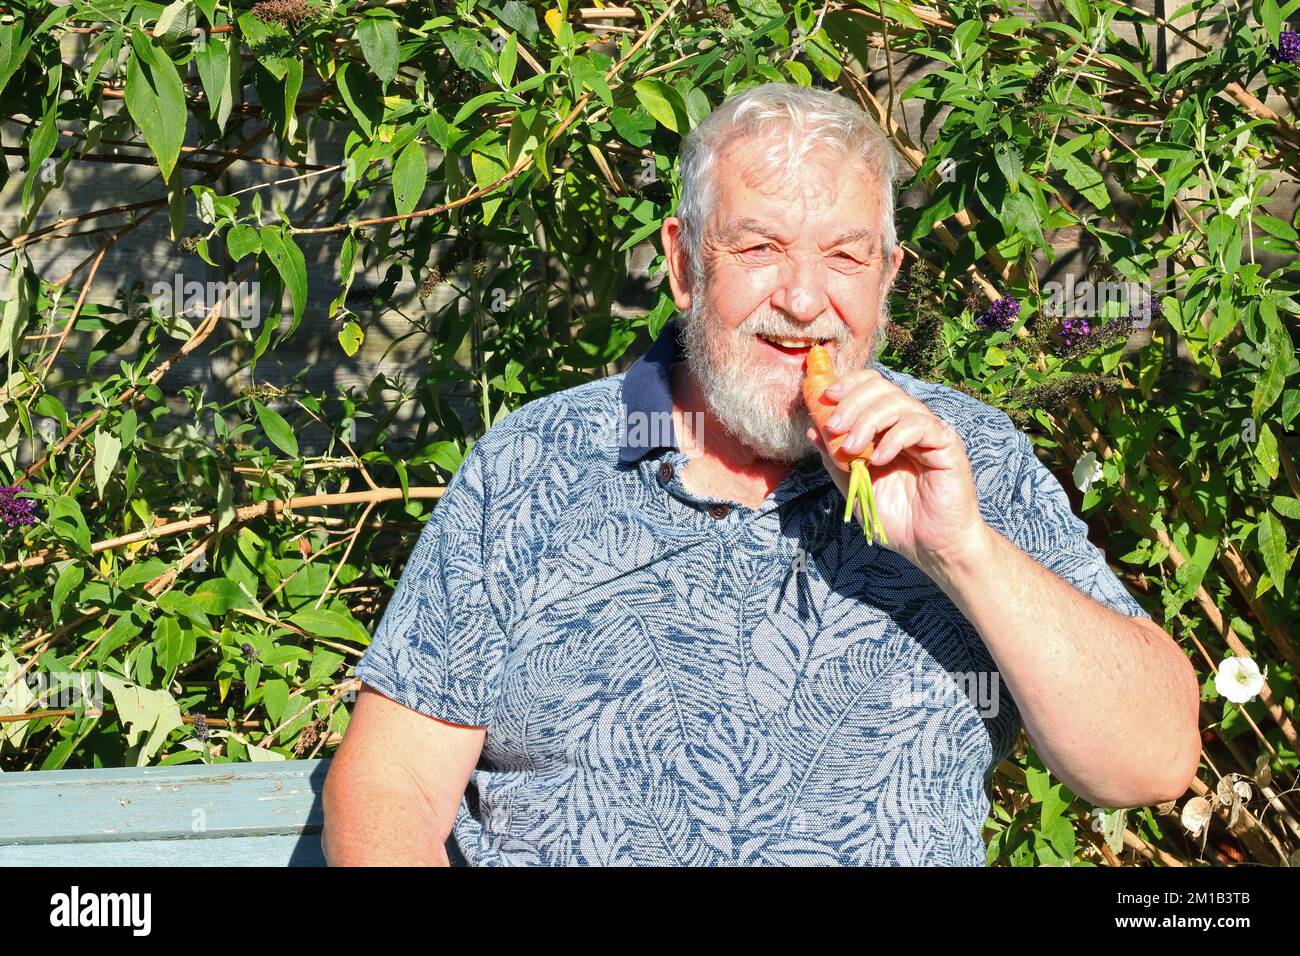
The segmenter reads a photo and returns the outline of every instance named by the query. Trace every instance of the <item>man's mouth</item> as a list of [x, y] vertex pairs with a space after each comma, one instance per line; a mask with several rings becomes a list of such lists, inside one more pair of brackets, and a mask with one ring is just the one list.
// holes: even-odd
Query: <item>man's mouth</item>
[[802, 336], [781, 336], [758, 333], [755, 335], [767, 345], [787, 355], [802, 357], [806, 357], [812, 346], [819, 344], [825, 345], [832, 340]]

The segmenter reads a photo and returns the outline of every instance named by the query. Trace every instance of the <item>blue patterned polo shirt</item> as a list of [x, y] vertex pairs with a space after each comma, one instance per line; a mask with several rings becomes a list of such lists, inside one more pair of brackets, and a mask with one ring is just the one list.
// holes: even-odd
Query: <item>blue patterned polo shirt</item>
[[[671, 410], [670, 365], [683, 355], [675, 321], [628, 371], [529, 402], [492, 428], [471, 450], [424, 529], [356, 673], [364, 682], [401, 704], [442, 721], [486, 727], [484, 748], [454, 821], [448, 850], [472, 865], [984, 865], [982, 825], [990, 809], [989, 777], [1014, 746], [1020, 724], [1017, 708], [976, 630], [927, 576], [900, 555], [867, 542], [858, 523], [842, 523], [843, 499], [812, 449], [757, 509], [690, 493], [680, 479], [688, 460], [665, 421]], [[1144, 613], [1111, 572], [1057, 482], [1004, 414], [958, 391], [881, 367], [881, 372], [957, 429], [968, 450], [984, 520], [1074, 587], [1128, 616]]]

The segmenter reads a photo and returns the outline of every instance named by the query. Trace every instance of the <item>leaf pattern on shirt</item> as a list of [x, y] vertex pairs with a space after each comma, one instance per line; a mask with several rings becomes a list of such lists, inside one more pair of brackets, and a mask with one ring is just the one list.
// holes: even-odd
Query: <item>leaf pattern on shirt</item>
[[[431, 717], [487, 727], [483, 751], [452, 827], [454, 843], [470, 864], [853, 865], [983, 865], [989, 774], [1014, 745], [1020, 715], [1003, 681], [992, 713], [964, 696], [962, 674], [997, 672], [980, 636], [930, 580], [902, 557], [864, 542], [859, 526], [840, 522], [843, 501], [815, 461], [797, 467], [757, 513], [745, 508], [718, 522], [676, 482], [667, 490], [658, 476], [659, 462], [687, 463], [674, 449], [623, 466], [601, 423], [617, 417], [625, 373], [535, 400], [497, 424], [471, 449], [418, 542], [356, 674], [386, 695]], [[984, 517], [993, 527], [1074, 586], [1128, 615], [1142, 613], [1091, 544], [1060, 486], [1004, 415], [959, 392], [881, 370], [958, 430], [968, 450]]]

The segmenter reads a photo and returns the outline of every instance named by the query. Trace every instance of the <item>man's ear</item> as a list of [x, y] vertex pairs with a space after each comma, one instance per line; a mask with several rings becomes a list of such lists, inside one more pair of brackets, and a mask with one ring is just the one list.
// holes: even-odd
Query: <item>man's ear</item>
[[904, 251], [902, 245], [900, 244], [895, 246], [890, 257], [890, 265], [884, 289], [886, 296], [892, 287], [904, 257]]
[[670, 286], [676, 308], [683, 313], [689, 311], [691, 304], [691, 281], [687, 254], [682, 242], [682, 228], [680, 219], [676, 217], [667, 217], [661, 228], [661, 240], [669, 275]]

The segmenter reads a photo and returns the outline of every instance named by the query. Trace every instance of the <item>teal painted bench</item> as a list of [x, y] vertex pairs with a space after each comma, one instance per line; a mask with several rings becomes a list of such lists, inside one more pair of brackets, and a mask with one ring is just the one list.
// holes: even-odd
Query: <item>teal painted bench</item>
[[159, 767], [0, 773], [0, 866], [325, 866], [320, 840], [323, 818], [321, 797], [329, 759], [209, 765], [195, 764]]

